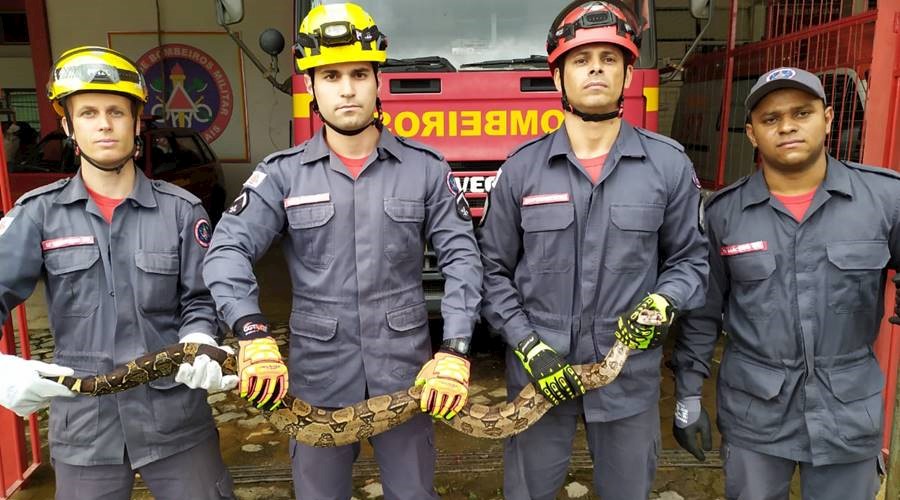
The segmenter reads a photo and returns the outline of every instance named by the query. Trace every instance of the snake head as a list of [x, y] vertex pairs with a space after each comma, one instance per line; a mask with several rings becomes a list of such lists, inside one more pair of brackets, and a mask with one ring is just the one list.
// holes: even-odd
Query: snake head
[[662, 344], [674, 319], [675, 309], [668, 298], [657, 294], [651, 294], [646, 297], [630, 312], [619, 317], [615, 335], [620, 342], [629, 348], [635, 350], [651, 350]]

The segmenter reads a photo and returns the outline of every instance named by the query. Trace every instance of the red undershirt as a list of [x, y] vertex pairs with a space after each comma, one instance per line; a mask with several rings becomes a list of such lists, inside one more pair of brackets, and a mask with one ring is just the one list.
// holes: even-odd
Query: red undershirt
[[335, 152], [334, 153], [341, 161], [347, 168], [354, 179], [358, 178], [359, 175], [365, 164], [368, 159], [368, 157], [361, 158], [357, 159], [345, 157]]
[[577, 158], [590, 176], [594, 184], [597, 184], [600, 178], [604, 164], [608, 154], [604, 154], [593, 158]]
[[780, 195], [772, 193], [791, 213], [798, 222], [802, 220], [810, 205], [814, 197], [816, 190], [809, 191], [811, 192], [798, 195]]
[[104, 196], [90, 189], [85, 186], [87, 191], [98, 207], [105, 220], [109, 223], [111, 223], [114, 210], [125, 198], [112, 198]]

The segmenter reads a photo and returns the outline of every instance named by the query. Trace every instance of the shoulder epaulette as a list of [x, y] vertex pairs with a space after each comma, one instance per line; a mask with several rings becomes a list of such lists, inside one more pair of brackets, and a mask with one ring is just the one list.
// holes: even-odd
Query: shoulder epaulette
[[186, 190], [180, 187], [165, 181], [157, 180], [159, 179], [150, 181], [154, 190], [181, 198], [187, 201], [193, 205], [197, 205], [201, 203], [201, 201], [198, 197]]
[[743, 177], [731, 184], [724, 187], [713, 193], [706, 198], [705, 207], [708, 208], [719, 199], [723, 198], [726, 194], [734, 191], [738, 188], [746, 183], [749, 179], [751, 175], [748, 175]]
[[306, 149], [307, 142], [305, 142], [287, 149], [276, 151], [263, 158], [262, 163], [267, 163], [271, 160], [281, 157], [288, 156], [302, 152]]
[[519, 145], [512, 150], [507, 156], [508, 159], [512, 157], [522, 150], [531, 145], [541, 141], [549, 137], [552, 133], [551, 131], [550, 133], [546, 133], [540, 136], [525, 142]]
[[641, 135], [650, 139], [658, 141], [666, 144], [673, 147], [679, 151], [684, 153], [684, 149], [683, 145], [674, 139], [639, 127], [634, 127], [634, 130]]
[[865, 165], [853, 162], [841, 161], [844, 165], [852, 169], [876, 174], [896, 179], [900, 179], [900, 174], [896, 171], [887, 168], [874, 166]]
[[60, 190], [67, 185], [71, 178], [64, 178], [43, 186], [31, 190], [22, 195], [14, 204], [19, 205], [30, 199], [48, 193]]
[[440, 152], [428, 146], [417, 141], [412, 140], [399, 136], [395, 136], [398, 141], [405, 145], [418, 150], [426, 152], [433, 156], [438, 160], [443, 161], [444, 157]]

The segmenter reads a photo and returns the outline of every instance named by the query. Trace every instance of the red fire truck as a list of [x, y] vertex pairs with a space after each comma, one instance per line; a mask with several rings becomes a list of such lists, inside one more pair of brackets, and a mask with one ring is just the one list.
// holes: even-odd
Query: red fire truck
[[[438, 149], [452, 166], [459, 187], [465, 192], [476, 220], [480, 217], [497, 169], [516, 145], [559, 128], [563, 118], [560, 100], [547, 67], [545, 43], [550, 23], [568, 1], [520, 0], [456, 0], [449, 2], [418, 0], [356, 0], [376, 21], [380, 30], [389, 36], [388, 60], [382, 67], [381, 93], [386, 127], [399, 136], [413, 138]], [[659, 73], [656, 67], [656, 43], [653, 25], [654, 0], [623, 0], [626, 5], [640, 15], [643, 28], [641, 52], [631, 85], [625, 91], [625, 118], [633, 124], [652, 130], [658, 130]], [[271, 81], [293, 96], [293, 140], [296, 145], [310, 138], [322, 123], [310, 109], [311, 95], [307, 93], [301, 74], [295, 74], [281, 85], [268, 75]], [[423, 274], [429, 311], [438, 312], [443, 285], [433, 254], [429, 253]], [[240, 19], [233, 14], [239, 2], [220, 1], [219, 22], [230, 32], [228, 25]], [[294, 7], [295, 27], [311, 8], [310, 0], [296, 0]], [[281, 46], [262, 48], [272, 55], [279, 53]]]

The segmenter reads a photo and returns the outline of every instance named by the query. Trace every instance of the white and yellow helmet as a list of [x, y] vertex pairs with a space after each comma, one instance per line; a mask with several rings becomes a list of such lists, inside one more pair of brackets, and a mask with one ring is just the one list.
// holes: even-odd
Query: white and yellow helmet
[[53, 65], [47, 87], [48, 97], [59, 116], [64, 116], [65, 111], [61, 101], [66, 97], [75, 93], [89, 91], [118, 93], [136, 100], [139, 108], [148, 101], [148, 90], [144, 79], [133, 62], [125, 56], [111, 49], [97, 46], [82, 46], [64, 52]]
[[326, 65], [349, 62], [364, 62], [383, 63], [386, 59], [387, 37], [378, 30], [372, 17], [358, 5], [351, 3], [338, 3], [318, 6], [312, 9], [299, 25], [297, 42], [294, 46], [294, 55], [298, 69], [302, 71]]

